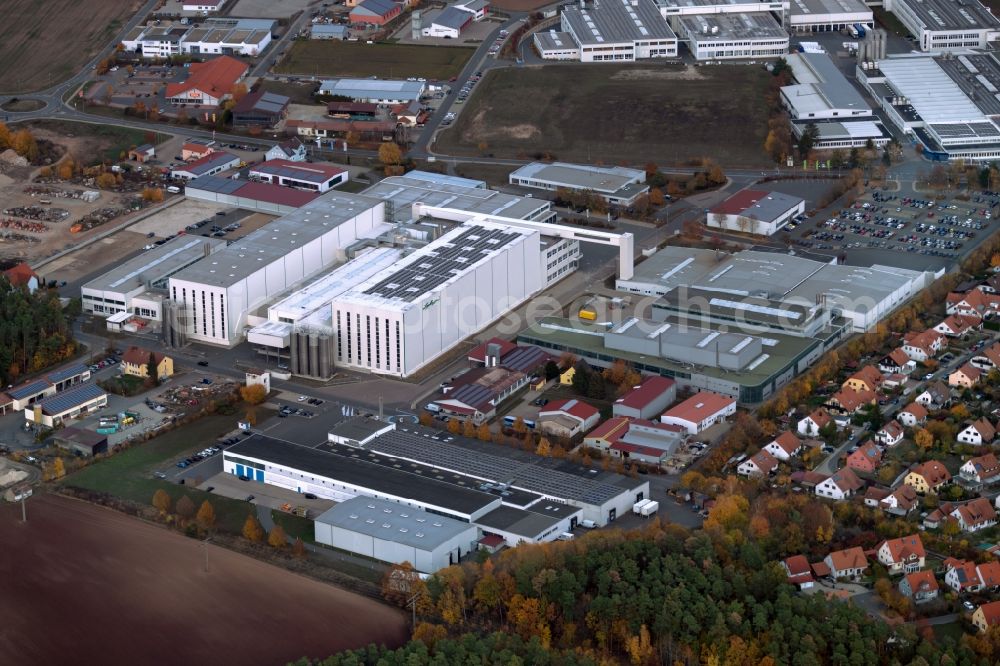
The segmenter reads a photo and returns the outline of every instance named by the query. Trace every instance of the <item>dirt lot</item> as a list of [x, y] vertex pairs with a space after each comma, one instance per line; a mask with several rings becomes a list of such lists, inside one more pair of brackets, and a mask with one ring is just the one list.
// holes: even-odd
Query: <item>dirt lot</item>
[[20, 524], [20, 506], [0, 506], [0, 536], [6, 553], [0, 566], [5, 585], [0, 601], [0, 625], [7, 640], [0, 642], [0, 662], [11, 664], [73, 663], [130, 664], [147, 662], [152, 654], [168, 655], [171, 663], [280, 664], [305, 656], [319, 657], [372, 642], [399, 645], [406, 637], [407, 621], [402, 614], [375, 602], [211, 545], [207, 549], [209, 572], [204, 571], [205, 551], [199, 542], [105, 509], [56, 496], [38, 496], [28, 501], [28, 524]]
[[361, 41], [355, 42], [331, 40], [297, 40], [274, 70], [279, 73], [320, 76], [330, 76], [396, 78], [418, 77], [441, 80], [457, 75], [474, 52], [473, 48], [390, 44], [367, 44]]
[[230, 16], [248, 18], [286, 18], [311, 6], [318, 7], [320, 3], [319, 0], [283, 0], [279, 3], [272, 0], [238, 0], [225, 12]]
[[87, 62], [100, 48], [108, 43], [123, 24], [141, 5], [140, 0], [5, 0], [3, 4], [5, 27], [0, 28], [0, 91], [18, 92], [44, 89], [70, 76]]
[[[16, 208], [38, 207], [69, 212], [66, 217], [58, 221], [43, 221], [46, 230], [20, 228], [33, 221], [24, 215], [0, 214], [0, 232], [17, 236], [0, 238], [0, 257], [35, 262], [102, 232], [105, 227], [99, 226], [85, 232], [73, 234], [69, 230], [73, 223], [89, 213], [102, 208], [122, 205], [134, 195], [101, 190], [98, 200], [91, 202], [55, 194], [33, 194], [24, 190], [30, 185], [40, 185], [35, 182], [40, 169], [0, 162], [0, 211]], [[41, 122], [30, 125], [31, 132], [40, 140], [47, 141], [58, 147], [57, 155], [70, 155], [87, 164], [103, 157], [117, 157], [121, 151], [149, 139], [145, 132], [123, 128], [86, 127], [87, 133], [76, 133], [77, 125]], [[55, 182], [43, 186], [62, 193], [79, 193], [85, 191], [100, 191], [93, 187], [74, 182]], [[118, 224], [128, 219], [126, 215], [111, 220], [108, 224]], [[45, 197], [51, 204], [41, 206], [40, 201]], [[163, 137], [153, 135], [153, 141]]]
[[[692, 67], [665, 65], [615, 66], [590, 64], [495, 70], [487, 74], [452, 127], [439, 134], [436, 147], [444, 153], [479, 154], [479, 144], [486, 143], [486, 151], [500, 157], [527, 157], [547, 151], [560, 159], [590, 162], [627, 160], [636, 163], [653, 160], [660, 164], [680, 163], [688, 159], [711, 156], [728, 165], [755, 165], [767, 162], [762, 148], [766, 132], [767, 110], [762, 96], [770, 75], [761, 68], [738, 66]], [[510, 104], [515, 99], [533, 100], [531, 104]]]

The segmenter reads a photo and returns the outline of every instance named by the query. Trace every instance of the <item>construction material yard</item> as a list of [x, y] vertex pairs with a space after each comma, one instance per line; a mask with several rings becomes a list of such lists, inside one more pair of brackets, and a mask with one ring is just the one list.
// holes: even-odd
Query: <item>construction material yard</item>
[[100, 49], [108, 44], [141, 4], [140, 0], [4, 0], [4, 24], [0, 30], [0, 92], [27, 92], [45, 89], [71, 76], [88, 62]]
[[299, 40], [294, 42], [284, 58], [276, 65], [275, 71], [279, 73], [323, 77], [375, 77], [389, 79], [417, 77], [439, 81], [458, 75], [475, 50], [471, 48], [411, 45], [386, 43], [368, 44], [362, 41], [316, 40]]
[[[536, 68], [512, 68], [489, 71], [468, 101], [453, 126], [440, 133], [433, 148], [445, 153], [470, 155], [491, 154], [496, 156], [523, 159], [548, 155], [568, 161], [644, 163], [673, 164], [708, 156], [726, 164], [754, 166], [768, 162], [762, 147], [766, 136], [768, 109], [763, 96], [771, 75], [761, 67], [697, 67], [658, 64], [629, 66], [595, 65], [554, 65]], [[531, 100], [531, 104], [516, 104], [511, 100]]]
[[288, 663], [303, 656], [320, 657], [373, 642], [396, 647], [407, 639], [407, 619], [403, 614], [377, 602], [227, 550], [98, 506], [58, 496], [40, 495], [28, 500], [28, 523], [21, 523], [21, 506], [12, 504], [0, 507], [0, 540], [4, 544], [5, 586], [0, 601], [0, 622], [11, 639], [0, 642], [0, 662], [10, 664], [55, 664], [68, 662], [109, 665], [147, 663], [152, 655], [168, 655], [170, 663], [234, 663], [246, 665]]

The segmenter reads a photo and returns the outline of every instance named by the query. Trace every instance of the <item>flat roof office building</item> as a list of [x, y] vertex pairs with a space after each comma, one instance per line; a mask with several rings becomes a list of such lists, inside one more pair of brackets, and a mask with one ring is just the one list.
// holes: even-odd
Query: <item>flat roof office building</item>
[[896, 16], [917, 40], [921, 51], [937, 51], [985, 47], [1000, 38], [1000, 21], [978, 0], [885, 0], [884, 8]]
[[509, 184], [550, 191], [563, 189], [575, 192], [592, 192], [605, 198], [609, 203], [621, 205], [630, 205], [641, 195], [648, 192], [649, 188], [645, 183], [645, 171], [620, 167], [605, 167], [556, 162], [552, 163], [534, 162], [519, 168], [509, 175]]
[[564, 6], [561, 11], [561, 31], [554, 37], [535, 38], [535, 43], [543, 59], [577, 59], [583, 62], [627, 62], [653, 58], [672, 58], [677, 56], [677, 37], [657, 9], [652, 0], [595, 0], [581, 6]]
[[794, 32], [835, 32], [843, 30], [849, 26], [860, 25], [866, 28], [874, 28], [874, 18], [872, 9], [862, 0], [793, 0], [789, 3], [788, 26]]
[[878, 102], [886, 117], [903, 133], [921, 144], [927, 157], [936, 160], [964, 160], [972, 162], [989, 162], [1000, 158], [1000, 127], [995, 119], [1000, 113], [1000, 61], [991, 53], [969, 53], [964, 54], [920, 55], [903, 55], [880, 60], [873, 67], [864, 66], [857, 68], [857, 78]]
[[344, 79], [323, 80], [316, 94], [323, 95], [347, 97], [355, 101], [388, 104], [396, 104], [407, 103], [419, 100], [426, 88], [426, 83], [418, 81], [366, 79]]
[[167, 282], [171, 276], [225, 248], [226, 242], [221, 239], [184, 235], [174, 238], [161, 245], [122, 263], [106, 273], [84, 284], [81, 289], [83, 311], [104, 317], [122, 313], [132, 314], [153, 321], [162, 321], [162, 302], [167, 293]]
[[694, 58], [699, 61], [752, 60], [782, 57], [787, 54], [789, 47], [789, 36], [770, 12], [754, 12], [752, 13], [681, 16], [674, 19], [678, 35], [687, 45]]

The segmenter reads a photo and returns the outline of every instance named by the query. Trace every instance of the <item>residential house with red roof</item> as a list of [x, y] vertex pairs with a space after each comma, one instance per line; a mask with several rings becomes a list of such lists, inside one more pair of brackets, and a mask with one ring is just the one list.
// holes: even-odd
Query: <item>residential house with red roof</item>
[[840, 501], [848, 499], [864, 488], [865, 484], [849, 467], [839, 470], [817, 485], [814, 493], [819, 497]]
[[1000, 311], [1000, 295], [986, 291], [981, 286], [966, 292], [950, 292], [946, 298], [946, 314], [960, 314], [972, 316], [978, 316], [984, 318], [988, 316], [995, 315]]
[[878, 369], [882, 372], [888, 374], [909, 374], [916, 368], [916, 362], [909, 357], [902, 347], [898, 347], [887, 355], [879, 362]]
[[983, 372], [970, 363], [966, 363], [948, 375], [948, 383], [951, 387], [967, 389], [972, 387], [979, 383], [982, 376]]
[[803, 448], [802, 442], [792, 433], [785, 430], [763, 448], [777, 459], [781, 461], [786, 461], [798, 454]]
[[911, 572], [904, 575], [899, 584], [898, 588], [901, 595], [911, 600], [917, 605], [931, 601], [937, 598], [939, 594], [939, 585], [933, 572], [929, 570]]
[[937, 325], [935, 326], [933, 330], [948, 337], [963, 337], [968, 333], [974, 331], [981, 330], [982, 326], [982, 318], [978, 315], [970, 315], [954, 314], [949, 316]]
[[590, 430], [600, 422], [600, 411], [591, 405], [576, 399], [566, 399], [549, 402], [539, 413], [538, 425], [541, 432], [555, 436], [568, 439]]
[[978, 446], [991, 443], [994, 439], [996, 435], [996, 428], [988, 419], [982, 417], [965, 426], [958, 434], [956, 438], [958, 442]]
[[956, 592], [977, 592], [982, 586], [978, 573], [976, 563], [950, 557], [944, 560], [943, 564], [945, 571], [945, 584], [950, 588]]
[[227, 55], [222, 55], [202, 63], [194, 62], [187, 68], [188, 76], [184, 82], [167, 84], [165, 94], [167, 101], [176, 104], [205, 107], [218, 107], [223, 101], [231, 96], [236, 85], [243, 80], [249, 69], [247, 64]]
[[842, 385], [842, 389], [850, 389], [856, 391], [863, 391], [876, 392], [881, 386], [884, 380], [882, 373], [874, 365], [867, 365], [854, 373], [845, 380]]
[[3, 271], [3, 274], [11, 285], [17, 287], [25, 287], [30, 293], [34, 293], [40, 286], [40, 281], [39, 277], [30, 267], [26, 262], [20, 262], [15, 265]]
[[876, 433], [875, 438], [878, 443], [888, 448], [890, 448], [898, 444], [903, 440], [904, 434], [904, 429], [900, 423], [893, 419], [881, 427]]
[[916, 333], [908, 333], [904, 335], [904, 343], [902, 347], [903, 351], [913, 360], [919, 362], [923, 362], [936, 356], [945, 343], [945, 339], [943, 335], [931, 329]]
[[1000, 368], [1000, 342], [997, 342], [992, 345], [982, 350], [970, 360], [973, 365], [987, 373], [991, 370]]
[[957, 521], [960, 528], [963, 532], [973, 533], [997, 525], [997, 514], [993, 506], [988, 499], [980, 497], [954, 507], [949, 516]]
[[874, 474], [882, 462], [883, 456], [883, 450], [872, 441], [868, 440], [861, 445], [852, 453], [847, 456], [846, 462], [846, 466], [856, 472], [867, 474]]
[[708, 391], [701, 391], [663, 413], [660, 418], [662, 423], [677, 425], [685, 428], [689, 434], [694, 435], [699, 434], [711, 426], [721, 422], [727, 417], [736, 414], [736, 400], [732, 397]]
[[759, 478], [766, 477], [777, 470], [779, 461], [766, 450], [762, 449], [752, 456], [738, 465], [737, 474], [748, 478]]
[[904, 484], [892, 491], [885, 489], [869, 488], [865, 496], [865, 504], [881, 510], [891, 515], [906, 516], [918, 506], [919, 499], [912, 487]]
[[664, 412], [676, 399], [676, 382], [669, 378], [658, 375], [651, 375], [644, 378], [641, 383], [616, 400], [612, 407], [613, 415], [618, 416], [624, 416], [632, 418], [653, 419]]
[[810, 589], [815, 583], [811, 567], [806, 557], [800, 554], [791, 556], [782, 561], [781, 564], [786, 572], [788, 583], [798, 586], [799, 589]]
[[994, 483], [1000, 479], [1000, 463], [994, 453], [990, 452], [981, 456], [977, 456], [972, 458], [963, 464], [959, 470], [959, 474], [962, 479], [975, 484], [987, 484]]
[[942, 463], [932, 460], [914, 466], [907, 474], [904, 479], [904, 483], [911, 486], [919, 494], [924, 494], [928, 492], [936, 491], [951, 481], [951, 475]]
[[832, 396], [826, 405], [832, 410], [851, 415], [856, 413], [866, 407], [875, 404], [877, 396], [873, 391], [867, 390], [856, 390], [848, 388], [843, 389]]
[[860, 579], [868, 568], [868, 561], [862, 548], [858, 547], [854, 547], [831, 552], [824, 558], [823, 562], [829, 569], [831, 577], [835, 579], [848, 579], [855, 580]]
[[818, 408], [798, 422], [797, 427], [797, 431], [800, 435], [814, 437], [819, 436], [819, 431], [834, 420], [827, 410], [823, 408]]
[[1000, 601], [994, 601], [979, 606], [974, 612], [972, 616], [972, 622], [981, 633], [986, 633], [989, 629], [1000, 625]]
[[925, 423], [928, 415], [927, 409], [922, 404], [914, 402], [908, 405], [898, 412], [895, 419], [904, 426], [909, 427], [915, 427]]
[[876, 549], [876, 557], [881, 564], [886, 567], [890, 575], [909, 573], [920, 570], [924, 567], [926, 554], [920, 535], [914, 534], [907, 536], [883, 541]]

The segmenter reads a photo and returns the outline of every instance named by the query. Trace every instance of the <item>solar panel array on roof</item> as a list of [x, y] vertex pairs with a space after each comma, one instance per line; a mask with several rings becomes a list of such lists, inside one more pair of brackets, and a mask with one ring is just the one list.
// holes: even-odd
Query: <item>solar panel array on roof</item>
[[9, 396], [16, 400], [23, 398], [32, 396], [42, 392], [50, 386], [50, 382], [40, 379], [19, 387], [15, 387], [6, 391]]
[[80, 363], [76, 363], [53, 371], [46, 374], [47, 379], [53, 383], [57, 383], [64, 380], [87, 372], [87, 367]]
[[47, 398], [37, 403], [46, 414], [53, 415], [60, 414], [91, 400], [106, 395], [102, 389], [95, 384], [84, 384]]
[[405, 266], [368, 289], [363, 293], [386, 298], [393, 298], [411, 302], [423, 294], [443, 284], [493, 252], [520, 238], [522, 234], [478, 226], [471, 226], [449, 242], [438, 245], [424, 257], [422, 261]]

